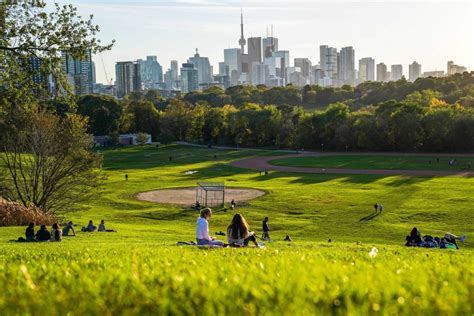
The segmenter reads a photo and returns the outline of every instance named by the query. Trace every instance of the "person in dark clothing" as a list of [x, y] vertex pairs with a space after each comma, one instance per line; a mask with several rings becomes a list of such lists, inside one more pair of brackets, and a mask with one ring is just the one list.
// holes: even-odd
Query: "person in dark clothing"
[[231, 209], [234, 210], [236, 206], [235, 200], [232, 200], [231, 203]]
[[415, 247], [421, 244], [422, 243], [421, 234], [419, 230], [415, 227], [414, 227], [410, 233], [410, 235], [406, 237], [406, 246], [411, 246]]
[[35, 223], [31, 222], [26, 229], [25, 235], [26, 239], [26, 241], [36, 241], [35, 234]]
[[51, 235], [49, 231], [47, 230], [46, 225], [41, 225], [40, 229], [36, 234], [36, 240], [41, 242], [45, 242], [50, 240], [51, 239]]
[[262, 223], [262, 228], [263, 232], [262, 236], [262, 240], [266, 240], [270, 241], [271, 239], [269, 235], [270, 227], [269, 229], [268, 222], [269, 218], [267, 217], [265, 217]]

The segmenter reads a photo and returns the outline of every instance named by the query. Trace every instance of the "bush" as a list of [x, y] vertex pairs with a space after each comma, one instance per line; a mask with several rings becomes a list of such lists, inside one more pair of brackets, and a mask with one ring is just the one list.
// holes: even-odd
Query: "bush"
[[57, 218], [51, 213], [46, 213], [42, 212], [39, 208], [33, 206], [28, 208], [18, 203], [14, 202], [7, 201], [0, 198], [0, 226], [23, 226], [27, 225], [32, 222], [38, 223], [39, 224], [50, 225], [56, 222]]

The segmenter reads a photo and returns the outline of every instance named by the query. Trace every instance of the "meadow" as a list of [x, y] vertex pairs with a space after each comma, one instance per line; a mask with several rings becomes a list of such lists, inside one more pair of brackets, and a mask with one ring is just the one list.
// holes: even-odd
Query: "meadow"
[[[327, 168], [371, 169], [386, 169], [391, 170], [395, 169], [408, 170], [441, 170], [456, 171], [465, 170], [474, 163], [474, 156], [438, 155], [434, 154], [430, 156], [428, 155], [369, 155], [335, 155], [315, 157], [285, 158], [277, 159], [270, 162], [271, 164], [279, 166], [304, 167]], [[456, 164], [449, 166], [449, 161], [456, 159]]]
[[[218, 150], [170, 145], [159, 147], [149, 146], [104, 150], [104, 170], [108, 178], [99, 196], [61, 214], [63, 220], [72, 220], [78, 225], [77, 230], [89, 220], [105, 219], [108, 228], [117, 229], [117, 233], [93, 234], [81, 233], [58, 244], [23, 244], [7, 242], [24, 234], [24, 227], [0, 228], [0, 309], [2, 315], [21, 314], [143, 314], [238, 315], [269, 314], [281, 315], [285, 314], [312, 315], [316, 313], [348, 314], [426, 314], [471, 315], [474, 311], [474, 239], [469, 236], [459, 251], [403, 247], [405, 237], [414, 226], [431, 235], [442, 235], [447, 231], [474, 236], [474, 219], [472, 212], [474, 197], [473, 179], [460, 177], [414, 177], [354, 175], [348, 176], [272, 172], [266, 175], [229, 166], [230, 161], [256, 155], [277, 155], [271, 152], [247, 150]], [[260, 235], [262, 217], [269, 216], [273, 242], [267, 243], [265, 249], [198, 249], [188, 246], [176, 246], [176, 241], [193, 241], [196, 212], [187, 207], [138, 201], [134, 197], [137, 193], [162, 188], [194, 186], [199, 181], [223, 181], [228, 186], [264, 189], [268, 194], [238, 207], [236, 211], [243, 213], [253, 229]], [[231, 209], [216, 209], [210, 223], [212, 233], [225, 230], [233, 214]], [[372, 214], [375, 201], [384, 204], [383, 214]], [[373, 246], [379, 251], [373, 258], [368, 255]], [[287, 234], [293, 238], [292, 242], [282, 241]], [[191, 170], [198, 172], [190, 175], [184, 173]]]

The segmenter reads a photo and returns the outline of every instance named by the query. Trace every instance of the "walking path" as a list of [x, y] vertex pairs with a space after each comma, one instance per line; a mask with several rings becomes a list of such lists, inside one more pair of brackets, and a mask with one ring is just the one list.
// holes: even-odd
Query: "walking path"
[[[299, 167], [281, 166], [271, 165], [269, 161], [283, 158], [302, 157], [317, 157], [330, 155], [331, 154], [313, 153], [308, 154], [298, 154], [279, 156], [255, 157], [245, 159], [231, 162], [230, 165], [241, 168], [262, 171], [277, 171], [295, 173], [329, 174], [373, 175], [379, 175], [396, 176], [400, 175], [405, 176], [451, 176], [474, 177], [474, 172], [470, 171], [455, 171], [433, 170], [402, 170], [380, 169], [357, 169], [335, 168], [317, 168]], [[352, 156], [357, 154], [351, 153]], [[338, 155], [342, 155], [340, 152]]]

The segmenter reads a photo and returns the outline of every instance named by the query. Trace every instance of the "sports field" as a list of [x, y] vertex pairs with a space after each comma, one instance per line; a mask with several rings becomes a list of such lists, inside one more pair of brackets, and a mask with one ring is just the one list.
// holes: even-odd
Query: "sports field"
[[[395, 313], [471, 315], [474, 311], [474, 217], [471, 212], [474, 201], [474, 179], [466, 177], [420, 177], [363, 175], [297, 174], [271, 171], [268, 175], [231, 166], [230, 162], [248, 157], [274, 155], [270, 152], [246, 150], [240, 151], [182, 147], [172, 145], [160, 147], [136, 147], [102, 151], [105, 156], [104, 167], [108, 178], [99, 197], [63, 214], [64, 218], [84, 226], [90, 218], [97, 222], [102, 219], [117, 233], [93, 234], [80, 233], [74, 238], [67, 238], [60, 244], [24, 244], [7, 242], [24, 234], [24, 227], [0, 228], [0, 287], [0, 308], [2, 315], [48, 313], [93, 314], [162, 313], [206, 315], [221, 314], [300, 314], [331, 313], [340, 314]], [[193, 241], [197, 213], [187, 206], [139, 201], [135, 198], [138, 193], [160, 189], [195, 186], [198, 181], [223, 182], [230, 187], [260, 189], [268, 194], [240, 204], [235, 211], [243, 214], [257, 233], [261, 233], [261, 220], [268, 215], [273, 243], [267, 243], [265, 249], [199, 249], [189, 246], [176, 246], [176, 241]], [[425, 234], [442, 235], [447, 231], [470, 236], [458, 251], [437, 249], [407, 248], [403, 246], [405, 237], [415, 225]], [[216, 209], [210, 223], [211, 233], [225, 230], [234, 213], [229, 209]], [[384, 212], [374, 215], [373, 204], [377, 202], [383, 204]], [[405, 164], [401, 162], [396, 168], [415, 168], [408, 158]], [[379, 250], [373, 259], [368, 254], [374, 246]], [[282, 240], [287, 234], [294, 240], [290, 243]]]

